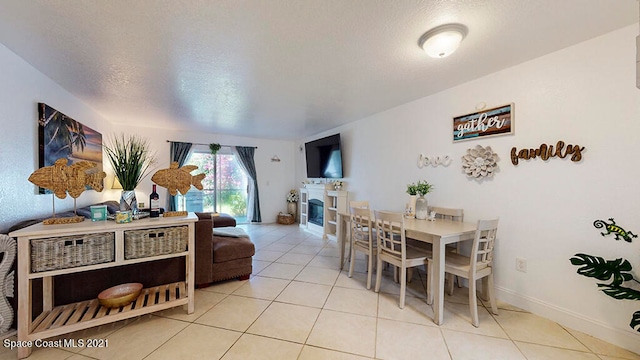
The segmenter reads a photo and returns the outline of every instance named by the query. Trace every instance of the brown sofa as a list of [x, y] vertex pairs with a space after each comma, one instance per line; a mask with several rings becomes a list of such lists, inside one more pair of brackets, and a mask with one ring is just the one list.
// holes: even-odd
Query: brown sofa
[[243, 280], [249, 278], [252, 272], [252, 257], [255, 253], [255, 246], [248, 237], [231, 237], [214, 235], [213, 228], [235, 227], [236, 221], [232, 217], [222, 214], [218, 216], [213, 216], [209, 213], [196, 213], [199, 219], [196, 225], [196, 233], [195, 284], [199, 287], [206, 286], [214, 282], [237, 278]]

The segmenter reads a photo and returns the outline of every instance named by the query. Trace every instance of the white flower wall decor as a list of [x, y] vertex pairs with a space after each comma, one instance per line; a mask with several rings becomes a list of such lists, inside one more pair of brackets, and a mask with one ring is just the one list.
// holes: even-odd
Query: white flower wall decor
[[467, 154], [462, 157], [462, 164], [463, 170], [468, 177], [472, 177], [477, 179], [481, 179], [487, 177], [492, 177], [498, 168], [497, 162], [499, 159], [497, 154], [493, 152], [490, 146], [484, 147], [480, 145], [475, 145], [477, 147], [467, 150]]

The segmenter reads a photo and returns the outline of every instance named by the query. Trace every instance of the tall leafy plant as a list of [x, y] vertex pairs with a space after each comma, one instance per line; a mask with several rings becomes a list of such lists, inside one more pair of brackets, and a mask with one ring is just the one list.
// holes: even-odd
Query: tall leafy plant
[[134, 135], [127, 135], [121, 134], [112, 137], [109, 145], [104, 146], [106, 154], [117, 178], [125, 191], [135, 190], [138, 185], [149, 173], [151, 165], [155, 162], [155, 154], [151, 152], [148, 140]]
[[[602, 282], [597, 284], [598, 288], [605, 294], [617, 300], [633, 300], [640, 301], [640, 291], [636, 289], [640, 283], [640, 280], [634, 277], [632, 264], [628, 260], [621, 258], [613, 260], [606, 260], [602, 257], [590, 255], [582, 253], [576, 253], [570, 260], [571, 264], [579, 267], [577, 273], [583, 276], [594, 278]], [[608, 224], [601, 220], [596, 220], [593, 225], [597, 228], [601, 228], [606, 225], [607, 233], [601, 233], [602, 237], [611, 234], [616, 235], [616, 241], [623, 236], [629, 243], [635, 235], [616, 225], [612, 218], [611, 220], [612, 224]], [[640, 311], [636, 311], [632, 316], [629, 326], [640, 333]], [[628, 234], [632, 236], [624, 236]]]

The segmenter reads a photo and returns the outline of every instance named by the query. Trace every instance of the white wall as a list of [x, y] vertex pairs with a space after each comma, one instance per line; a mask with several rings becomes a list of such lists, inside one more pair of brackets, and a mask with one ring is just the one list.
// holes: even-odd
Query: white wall
[[[51, 215], [52, 211], [52, 195], [37, 195], [37, 188], [27, 180], [31, 173], [38, 168], [38, 118], [37, 103], [43, 102], [97, 131], [103, 134], [109, 132], [110, 126], [101, 116], [51, 80], [35, 69], [0, 43], [0, 66], [2, 77], [0, 84], [0, 123], [3, 129], [0, 133], [0, 232], [4, 232], [12, 225], [19, 220]], [[78, 207], [101, 201], [109, 196], [109, 192], [98, 193], [92, 190], [84, 192], [77, 200]], [[56, 211], [73, 209], [73, 199], [68, 196], [65, 200], [55, 199]]]
[[[373, 208], [402, 211], [407, 200], [406, 184], [423, 178], [435, 185], [435, 191], [427, 196], [431, 205], [465, 208], [465, 220], [474, 222], [480, 218], [501, 217], [495, 267], [497, 288], [500, 299], [640, 353], [640, 334], [628, 326], [633, 313], [640, 310], [640, 302], [615, 300], [598, 291], [595, 279], [579, 276], [569, 260], [575, 253], [582, 252], [610, 259], [625, 257], [635, 266], [635, 277], [640, 280], [640, 238], [630, 243], [603, 236], [592, 224], [597, 219], [615, 218], [618, 224], [636, 233], [640, 233], [640, 189], [638, 182], [640, 171], [637, 158], [640, 129], [640, 91], [635, 86], [635, 38], [639, 26], [635, 25], [409, 103], [316, 136], [340, 132], [344, 149], [345, 180], [352, 200], [369, 200]], [[481, 101], [490, 107], [515, 102], [515, 134], [452, 144], [452, 117], [473, 112]], [[517, 167], [511, 164], [510, 148], [535, 148], [544, 143], [555, 145], [558, 140], [587, 147], [579, 164], [563, 159], [521, 161]], [[491, 147], [500, 156], [499, 171], [492, 180], [480, 182], [466, 178], [461, 169], [460, 157], [477, 144]], [[449, 167], [417, 168], [417, 158], [420, 153], [428, 155], [449, 155], [455, 160]], [[297, 182], [304, 180], [304, 153], [298, 152]], [[528, 270], [525, 274], [515, 270], [516, 257], [527, 258]]]
[[[262, 219], [263, 223], [275, 223], [278, 211], [286, 211], [286, 194], [295, 186], [294, 179], [295, 167], [293, 142], [235, 137], [197, 132], [181, 132], [132, 126], [126, 129], [113, 128], [108, 121], [77, 98], [52, 81], [0, 43], [0, 67], [2, 74], [0, 89], [0, 122], [4, 131], [0, 131], [0, 233], [4, 233], [12, 225], [21, 220], [52, 215], [52, 195], [38, 195], [36, 187], [27, 180], [31, 173], [38, 168], [38, 149], [37, 102], [43, 102], [101, 133], [105, 143], [113, 135], [124, 131], [149, 138], [153, 149], [158, 155], [158, 162], [154, 169], [169, 167], [169, 145], [165, 140], [186, 141], [201, 143], [216, 142], [227, 145], [256, 146], [256, 164], [258, 176]], [[79, 207], [105, 200], [119, 200], [120, 191], [109, 189], [113, 178], [107, 158], [103, 156], [104, 168], [107, 173], [104, 192], [98, 193], [92, 190], [84, 192], [77, 200]], [[141, 184], [136, 192], [139, 201], [147, 202], [152, 184], [148, 176]], [[73, 209], [73, 200], [68, 196], [65, 200], [55, 199], [56, 212]], [[274, 154], [280, 158], [281, 162], [270, 162]], [[166, 190], [161, 188], [160, 195], [166, 199]]]
[[[166, 140], [188, 142], [204, 144], [215, 143], [233, 146], [256, 146], [255, 159], [258, 182], [262, 223], [275, 223], [279, 211], [286, 212], [286, 196], [290, 189], [295, 187], [294, 181], [295, 165], [293, 148], [294, 142], [288, 141], [261, 139], [197, 132], [178, 132], [170, 130], [139, 127], [131, 126], [126, 129], [126, 134], [136, 134], [148, 138], [157, 155], [157, 162], [153, 169], [169, 168], [170, 162], [170, 145]], [[148, 176], [137, 188], [136, 193], [138, 200], [148, 202], [148, 196], [151, 191], [152, 183]], [[167, 199], [169, 193], [163, 188], [157, 188], [161, 199]], [[271, 162], [271, 158], [275, 156], [279, 157], [281, 162]], [[116, 129], [117, 134], [122, 129]]]

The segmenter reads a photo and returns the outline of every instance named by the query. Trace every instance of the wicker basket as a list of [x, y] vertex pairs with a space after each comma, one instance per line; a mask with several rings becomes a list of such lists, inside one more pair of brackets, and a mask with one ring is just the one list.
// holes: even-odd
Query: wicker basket
[[62, 237], [37, 239], [31, 240], [31, 269], [33, 273], [38, 272], [70, 268], [114, 261], [114, 233], [96, 233]]
[[153, 256], [183, 252], [187, 250], [188, 238], [188, 226], [181, 226], [179, 227], [157, 228], [153, 229], [133, 230], [124, 232], [125, 251], [125, 259], [134, 259]]
[[291, 214], [278, 213], [277, 222], [278, 224], [289, 225], [294, 223], [295, 221], [294, 216]]

